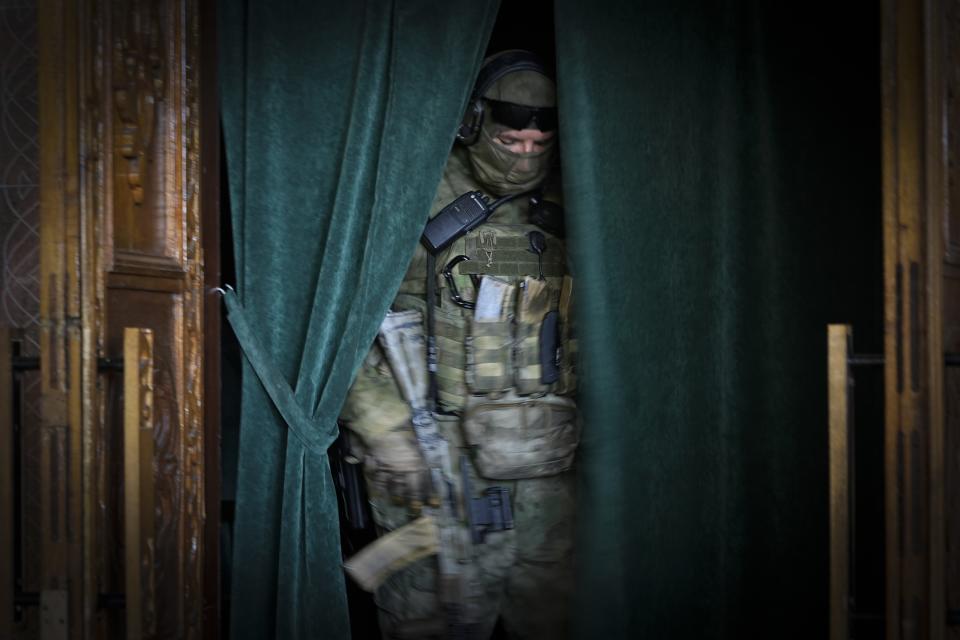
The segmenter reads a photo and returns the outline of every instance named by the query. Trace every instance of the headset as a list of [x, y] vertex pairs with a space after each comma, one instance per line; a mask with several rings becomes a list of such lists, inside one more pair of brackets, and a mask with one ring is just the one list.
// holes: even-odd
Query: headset
[[508, 74], [520, 71], [534, 71], [545, 76], [550, 77], [540, 59], [531, 52], [523, 50], [509, 50], [493, 57], [481, 68], [469, 101], [468, 107], [456, 135], [456, 140], [467, 146], [475, 144], [483, 121], [484, 111], [483, 96], [496, 82]]

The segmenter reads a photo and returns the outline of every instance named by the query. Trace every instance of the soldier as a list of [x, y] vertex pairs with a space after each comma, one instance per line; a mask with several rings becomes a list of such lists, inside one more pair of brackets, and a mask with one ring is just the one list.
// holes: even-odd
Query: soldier
[[[579, 419], [573, 399], [574, 386], [571, 294], [559, 207], [559, 185], [554, 172], [557, 145], [555, 85], [532, 53], [508, 50], [485, 61], [434, 202], [432, 216], [465, 193], [478, 190], [494, 199], [513, 195], [484, 222], [432, 258], [419, 246], [391, 310], [415, 318], [413, 334], [432, 333], [436, 344], [435, 413], [425, 413], [420, 392], [413, 390], [383, 331], [358, 375], [341, 417], [363, 455], [364, 473], [374, 518], [381, 534], [391, 533], [347, 563], [348, 572], [362, 585], [374, 591], [384, 637], [490, 637], [498, 618], [508, 638], [561, 638], [566, 635], [570, 610], [574, 505], [573, 457], [579, 438]], [[426, 423], [441, 436], [443, 460], [432, 466], [421, 431]], [[435, 278], [434, 316], [425, 329], [419, 319], [427, 317], [427, 271], [434, 264], [429, 277]], [[446, 492], [451, 496], [448, 510], [443, 509]]]

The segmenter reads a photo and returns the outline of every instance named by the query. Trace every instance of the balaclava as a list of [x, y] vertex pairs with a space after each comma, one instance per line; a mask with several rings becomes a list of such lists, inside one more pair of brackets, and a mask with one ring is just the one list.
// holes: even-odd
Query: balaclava
[[[556, 136], [543, 144], [543, 150], [529, 153], [515, 153], [494, 141], [495, 136], [510, 128], [492, 120], [489, 107], [485, 107], [485, 112], [477, 141], [468, 147], [470, 161], [474, 174], [479, 181], [497, 195], [504, 195], [523, 192], [534, 188], [544, 180], [551, 166], [556, 145]], [[511, 73], [497, 80], [483, 96], [487, 99], [533, 107], [556, 107], [556, 87], [551, 79], [535, 71], [524, 70]]]

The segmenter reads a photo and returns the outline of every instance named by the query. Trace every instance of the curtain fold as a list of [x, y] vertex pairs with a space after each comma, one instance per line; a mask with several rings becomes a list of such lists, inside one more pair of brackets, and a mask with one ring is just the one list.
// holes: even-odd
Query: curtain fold
[[825, 324], [851, 321], [877, 339], [881, 309], [877, 7], [818, 2], [778, 9], [777, 3], [656, 0], [555, 0], [555, 15], [563, 174], [583, 371], [580, 379], [585, 428], [580, 454], [577, 632], [579, 638], [811, 638], [827, 636], [828, 531]]
[[336, 434], [336, 419], [350, 383], [401, 280], [426, 217], [496, 14], [497, 3], [429, 0], [340, 3], [251, 0], [220, 5], [222, 112], [237, 269], [237, 290], [226, 295], [230, 321], [245, 352], [231, 606], [231, 631], [233, 638], [348, 638], [349, 630], [341, 564], [336, 499], [325, 451]]

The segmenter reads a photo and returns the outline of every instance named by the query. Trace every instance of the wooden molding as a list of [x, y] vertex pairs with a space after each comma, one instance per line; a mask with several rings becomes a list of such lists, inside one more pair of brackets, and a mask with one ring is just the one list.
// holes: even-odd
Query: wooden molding
[[850, 409], [849, 404], [850, 376], [848, 363], [852, 338], [852, 328], [848, 325], [829, 325], [827, 333], [827, 363], [829, 426], [828, 440], [829, 452], [830, 534], [830, 640], [848, 640], [850, 628], [849, 610], [850, 582], [850, 479], [849, 475]]
[[149, 276], [147, 277], [185, 279], [187, 275], [180, 260], [169, 257], [118, 249], [113, 251], [113, 263], [110, 273], [116, 273]]
[[[213, 0], [200, 1], [200, 80], [196, 82], [200, 89], [200, 154], [202, 187], [200, 191], [202, 254], [204, 258], [203, 278], [206, 294], [203, 299], [204, 388], [203, 403], [204, 443], [219, 443], [221, 418], [221, 299], [213, 289], [221, 285], [220, 171], [219, 97], [217, 75], [217, 2]], [[206, 517], [203, 571], [204, 609], [203, 638], [218, 638], [222, 635], [220, 589], [221, 463], [219, 446], [205, 446], [204, 451], [204, 484]]]
[[161, 293], [180, 294], [184, 293], [186, 286], [184, 277], [164, 277], [137, 275], [130, 275], [122, 273], [107, 273], [106, 284], [108, 289], [134, 290]]
[[163, 30], [158, 4], [149, 2], [128, 2], [126, 8], [116, 7], [111, 55], [114, 102], [117, 116], [116, 122], [115, 145], [118, 161], [118, 172], [126, 175], [125, 185], [130, 191], [131, 203], [136, 207], [144, 205], [146, 185], [149, 179], [149, 163], [160, 113], [159, 106], [165, 99], [167, 74], [165, 49], [171, 44]]
[[82, 491], [90, 469], [90, 448], [85, 429], [93, 413], [82, 405], [93, 387], [80, 374], [90, 363], [91, 346], [78, 321], [89, 307], [90, 290], [80, 286], [92, 271], [86, 243], [91, 233], [84, 223], [80, 194], [81, 175], [80, 142], [81, 104], [78, 91], [81, 68], [80, 26], [82, 9], [75, 3], [61, 3], [45, 0], [38, 5], [39, 73], [38, 94], [40, 142], [41, 307], [40, 314], [41, 398], [41, 511], [42, 593], [61, 594], [54, 599], [63, 606], [64, 620], [58, 619], [72, 638], [86, 636], [95, 606], [95, 586], [85, 556], [89, 539], [89, 509], [93, 497]]
[[153, 334], [147, 329], [125, 328], [124, 333], [124, 388], [123, 437], [125, 552], [126, 634], [127, 640], [144, 640], [154, 638], [156, 630], [156, 600], [155, 549], [156, 545], [154, 455], [154, 413], [153, 409], [154, 383]]

